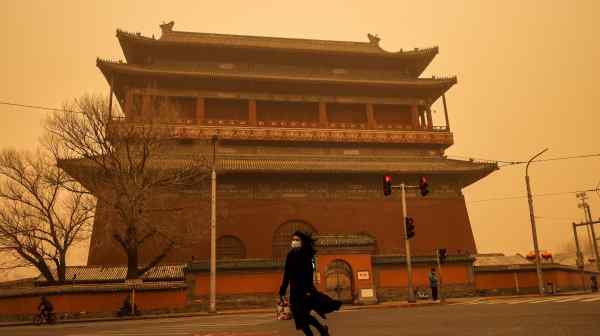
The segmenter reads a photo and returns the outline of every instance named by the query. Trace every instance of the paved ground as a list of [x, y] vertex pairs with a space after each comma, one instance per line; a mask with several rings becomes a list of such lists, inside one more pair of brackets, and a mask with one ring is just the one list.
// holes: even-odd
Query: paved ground
[[[600, 335], [600, 294], [579, 294], [577, 295], [550, 297], [493, 298], [460, 300], [446, 305], [431, 305], [412, 308], [384, 307], [380, 306], [376, 309], [347, 310], [331, 314], [326, 322], [330, 327], [331, 335], [364, 336], [379, 335], [474, 335], [524, 335], [528, 336], [543, 335]], [[293, 321], [276, 321], [272, 312], [258, 314], [205, 316], [177, 318], [85, 323], [58, 324], [53, 326], [25, 326], [0, 328], [0, 335], [29, 336], [35, 335], [52, 336], [152, 336], [167, 335], [190, 336], [229, 336], [302, 335], [293, 328]]]

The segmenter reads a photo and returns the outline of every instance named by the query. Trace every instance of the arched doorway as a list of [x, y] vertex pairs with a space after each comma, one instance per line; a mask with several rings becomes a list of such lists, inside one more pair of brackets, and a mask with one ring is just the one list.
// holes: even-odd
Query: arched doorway
[[275, 231], [273, 236], [272, 245], [272, 254], [274, 260], [284, 260], [290, 248], [291, 237], [294, 232], [298, 230], [303, 232], [315, 234], [316, 230], [309, 224], [303, 221], [297, 220], [292, 220], [284, 223], [279, 226]]
[[327, 267], [325, 275], [326, 293], [333, 298], [345, 302], [352, 302], [354, 298], [353, 296], [352, 269], [348, 263], [340, 259], [336, 259], [330, 263]]

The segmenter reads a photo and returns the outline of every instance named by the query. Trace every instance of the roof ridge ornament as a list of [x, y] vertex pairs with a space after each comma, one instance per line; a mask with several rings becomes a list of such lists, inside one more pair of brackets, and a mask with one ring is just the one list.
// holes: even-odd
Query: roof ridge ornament
[[163, 21], [161, 25], [160, 23], [160, 27], [163, 34], [167, 32], [172, 32], [173, 30], [174, 22], [173, 20], [167, 23], [166, 23]]
[[382, 38], [379, 38], [377, 34], [372, 34], [368, 33], [367, 36], [369, 40], [370, 44], [372, 44], [378, 47], [379, 47], [379, 43], [381, 39]]

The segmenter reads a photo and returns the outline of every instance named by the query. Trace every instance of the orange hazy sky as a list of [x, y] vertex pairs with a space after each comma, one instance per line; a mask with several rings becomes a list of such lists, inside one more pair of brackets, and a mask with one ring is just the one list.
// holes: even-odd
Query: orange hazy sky
[[[448, 155], [507, 161], [524, 160], [546, 147], [550, 149], [543, 157], [549, 158], [583, 154], [600, 153], [598, 95], [600, 44], [598, 40], [600, 1], [482, 1], [193, 1], [0, 1], [0, 101], [58, 107], [66, 100], [88, 92], [108, 92], [108, 86], [95, 64], [96, 58], [124, 59], [115, 34], [117, 28], [150, 36], [160, 36], [159, 23], [174, 20], [176, 30], [220, 33], [337, 40], [367, 41], [367, 33], [379, 34], [384, 49], [392, 51], [438, 45], [441, 51], [423, 75], [458, 75], [458, 84], [447, 93], [448, 108], [455, 144], [447, 151]], [[526, 253], [532, 249], [531, 229], [526, 197], [478, 202], [482, 200], [525, 195], [524, 166], [505, 167], [463, 191], [479, 252]], [[530, 169], [533, 193], [538, 194], [573, 191], [594, 188], [600, 183], [600, 157], [533, 164]], [[572, 238], [571, 222], [584, 218], [574, 194], [553, 195], [534, 198], [541, 249], [556, 251]], [[33, 148], [42, 132], [43, 111], [0, 105], [0, 147]], [[589, 193], [593, 217], [600, 218], [600, 194]], [[433, 121], [443, 125], [443, 110], [437, 102]], [[85, 263], [87, 253], [81, 252], [71, 256], [75, 262]]]

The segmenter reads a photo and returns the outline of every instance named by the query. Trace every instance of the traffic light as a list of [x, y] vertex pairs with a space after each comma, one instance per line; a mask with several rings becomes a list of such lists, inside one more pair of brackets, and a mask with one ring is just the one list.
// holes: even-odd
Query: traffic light
[[385, 175], [383, 178], [383, 188], [384, 196], [388, 196], [391, 195], [392, 191], [392, 177], [389, 175]]
[[427, 195], [429, 193], [428, 186], [427, 178], [425, 176], [421, 176], [419, 182], [419, 186], [420, 192], [423, 197]]
[[444, 264], [446, 261], [446, 256], [447, 258], [446, 252], [448, 251], [444, 248], [445, 249], [438, 249], [438, 255], [440, 263], [440, 264]]
[[414, 228], [415, 230], [414, 222], [413, 218], [409, 217], [406, 217], [405, 220], [405, 226], [407, 239], [410, 239], [415, 236], [415, 235]]

